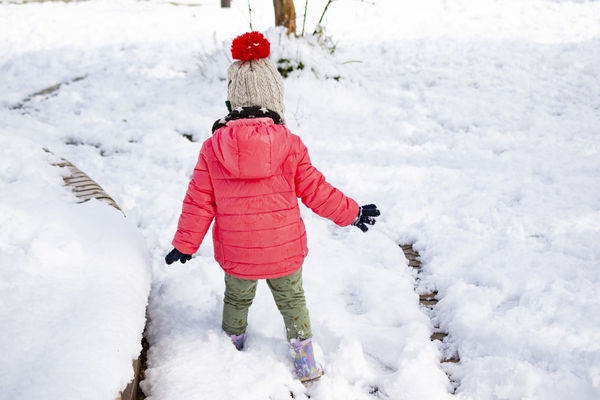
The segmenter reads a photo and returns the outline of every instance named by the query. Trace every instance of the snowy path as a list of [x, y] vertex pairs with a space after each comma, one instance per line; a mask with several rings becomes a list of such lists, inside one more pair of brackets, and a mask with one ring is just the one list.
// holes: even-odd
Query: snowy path
[[[334, 58], [306, 47], [300, 49], [319, 77], [308, 70], [286, 81], [287, 120], [291, 129], [305, 140], [315, 165], [337, 186], [362, 204], [374, 202], [384, 211], [380, 223], [366, 235], [354, 228], [341, 229], [303, 209], [311, 251], [305, 265], [305, 287], [320, 359], [326, 364], [327, 374], [319, 383], [307, 389], [294, 379], [281, 321], [267, 289], [263, 284], [251, 309], [247, 351], [237, 353], [219, 329], [224, 277], [212, 257], [211, 240], [206, 241], [191, 264], [166, 267], [161, 260], [169, 249], [184, 192], [201, 143], [209, 135], [212, 122], [224, 114], [225, 70], [222, 41], [246, 30], [245, 16], [238, 10], [223, 11], [211, 3], [200, 7], [177, 7], [157, 2], [107, 1], [66, 4], [0, 5], [0, 19], [11, 27], [0, 35], [0, 83], [0, 127], [3, 139], [20, 148], [46, 147], [75, 164], [104, 187], [142, 231], [154, 262], [148, 337], [152, 345], [144, 388], [151, 399], [290, 399], [290, 391], [298, 399], [448, 399], [453, 388], [439, 364], [442, 353], [430, 339], [434, 324], [451, 334], [445, 340], [446, 351], [460, 353], [461, 363], [451, 366], [459, 399], [595, 399], [600, 397], [600, 351], [595, 336], [600, 323], [600, 184], [599, 134], [600, 130], [600, 2], [483, 0], [378, 1], [375, 6], [343, 1], [331, 10], [328, 27], [339, 44]], [[420, 308], [412, 272], [397, 243], [413, 243], [424, 264], [418, 291], [438, 290], [440, 301], [435, 307], [433, 323]], [[254, 2], [254, 28], [265, 30], [270, 24], [270, 1]], [[61, 82], [72, 82], [50, 97], [36, 96], [19, 110], [9, 110], [31, 94]], [[213, 56], [201, 65], [199, 54]]]

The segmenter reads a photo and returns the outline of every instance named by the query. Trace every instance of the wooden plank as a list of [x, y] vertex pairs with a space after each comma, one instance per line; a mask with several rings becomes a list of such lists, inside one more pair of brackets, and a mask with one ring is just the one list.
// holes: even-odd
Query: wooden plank
[[444, 332], [435, 332], [437, 333], [433, 333], [430, 338], [433, 341], [438, 340], [443, 341], [444, 338], [448, 336], [448, 334]]
[[86, 196], [90, 194], [96, 194], [101, 195], [99, 194], [104, 194], [102, 188], [91, 186], [85, 186], [87, 187], [77, 188], [72, 188], [72, 190], [77, 197], [84, 196]]
[[[77, 77], [71, 80], [72, 81], [62, 82], [41, 90], [30, 95], [25, 98], [19, 103], [9, 108], [12, 109], [20, 109], [24, 107], [26, 103], [30, 101], [34, 98], [38, 96], [44, 96], [52, 94], [60, 89], [61, 85], [68, 85], [69, 83], [76, 82], [85, 78], [85, 76], [80, 76], [82, 77]], [[42, 1], [40, 0], [23, 0], [26, 1]], [[43, 149], [46, 150], [48, 149]]]
[[72, 172], [72, 174], [68, 177], [64, 179], [67, 179], [71, 177], [77, 178], [82, 177], [86, 177], [84, 178], [91, 179], [86, 174], [78, 170], [71, 164], [68, 165], [70, 166], [69, 168]]
[[77, 176], [71, 175], [71, 176], [64, 178], [64, 181], [69, 183], [72, 184], [70, 183], [88, 182], [86, 181], [97, 183], [95, 182], [90, 180], [90, 178], [84, 175]]
[[460, 361], [461, 360], [457, 357], [452, 357], [447, 359], [443, 359], [439, 362], [442, 363], [459, 363]]
[[141, 364], [140, 358], [133, 360], [133, 365], [134, 379], [127, 385], [125, 389], [120, 395], [120, 397], [116, 400], [137, 400], [137, 391], [139, 383], [139, 379]]
[[435, 292], [424, 294], [422, 294], [419, 296], [421, 300], [428, 300], [435, 299], [435, 297], [438, 293], [437, 291], [433, 291]]
[[91, 189], [87, 190], [79, 190], [81, 191], [74, 190], [75, 196], [82, 200], [88, 200], [92, 197], [95, 197], [96, 195], [100, 195], [104, 192], [98, 189]]
[[90, 182], [81, 182], [74, 184], [70, 185], [73, 189], [73, 190], [78, 192], [85, 191], [93, 189], [96, 189], [100, 191], [104, 191], [103, 190], [98, 184]]
[[[417, 273], [420, 274], [421, 266], [421, 262], [417, 259], [420, 257], [419, 253], [412, 248], [412, 245], [399, 245], [402, 249], [405, 256], [409, 262], [409, 266], [417, 270]], [[420, 294], [419, 299], [420, 305], [432, 309], [440, 301], [436, 298], [438, 294], [437, 290], [430, 293]], [[445, 332], [435, 332], [430, 336], [431, 341], [437, 340], [442, 341], [449, 335]], [[456, 363], [461, 362], [457, 354], [448, 358], [444, 358], [440, 360], [440, 363]], [[418, 275], [416, 278], [417, 282], [419, 281]]]

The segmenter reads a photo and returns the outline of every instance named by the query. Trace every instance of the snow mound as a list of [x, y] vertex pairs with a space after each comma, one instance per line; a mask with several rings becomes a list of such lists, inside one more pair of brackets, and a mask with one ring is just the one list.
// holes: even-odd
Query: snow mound
[[[339, 57], [334, 57], [335, 45], [331, 39], [324, 34], [307, 35], [296, 37], [287, 35], [284, 27], [276, 27], [266, 30], [265, 35], [271, 44], [271, 53], [269, 57], [277, 67], [284, 78], [293, 77], [315, 77], [320, 80], [327, 79], [358, 81], [359, 77], [348, 64], [362, 61], [358, 60], [340, 61]], [[198, 63], [201, 75], [210, 82], [227, 81], [227, 70], [230, 64], [234, 61], [231, 56], [231, 39], [219, 41], [215, 32], [212, 43], [203, 46], [198, 55]]]
[[0, 139], [0, 327], [0, 371], [0, 399], [62, 398], [114, 399], [132, 378], [132, 360], [137, 358], [141, 349], [140, 342], [145, 323], [145, 310], [150, 283], [149, 262], [146, 245], [137, 228], [114, 208], [95, 200], [80, 204], [62, 181], [63, 169], [51, 166], [48, 161], [59, 161], [56, 157], [44, 152], [37, 144], [4, 131]]

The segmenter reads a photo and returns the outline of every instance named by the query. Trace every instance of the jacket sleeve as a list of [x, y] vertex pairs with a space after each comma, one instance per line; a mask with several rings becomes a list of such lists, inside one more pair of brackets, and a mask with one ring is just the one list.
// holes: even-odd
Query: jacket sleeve
[[175, 248], [185, 254], [193, 254], [197, 251], [205, 236], [216, 213], [216, 208], [213, 188], [206, 160], [206, 142], [202, 148], [183, 202], [182, 212], [179, 219], [177, 231], [172, 243]]
[[322, 173], [315, 168], [312, 164], [306, 147], [299, 138], [299, 161], [296, 172], [295, 179], [296, 194], [306, 206], [320, 216], [329, 219], [340, 226], [348, 226], [355, 220], [358, 214], [359, 208], [358, 204], [352, 199], [346, 196], [339, 190], [326, 181]]

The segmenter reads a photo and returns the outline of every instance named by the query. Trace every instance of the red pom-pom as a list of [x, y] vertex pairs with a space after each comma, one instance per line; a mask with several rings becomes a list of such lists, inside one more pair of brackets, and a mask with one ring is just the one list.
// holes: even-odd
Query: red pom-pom
[[234, 39], [231, 46], [231, 50], [233, 59], [244, 61], [266, 58], [270, 55], [270, 44], [263, 34], [254, 30], [253, 32], [249, 32], [239, 36]]

